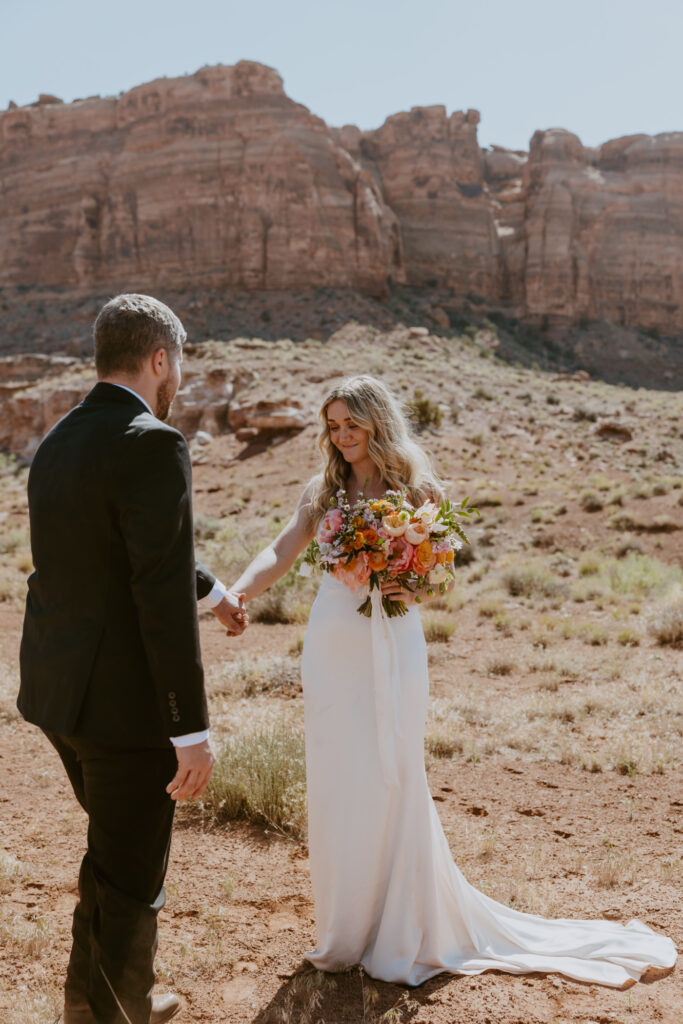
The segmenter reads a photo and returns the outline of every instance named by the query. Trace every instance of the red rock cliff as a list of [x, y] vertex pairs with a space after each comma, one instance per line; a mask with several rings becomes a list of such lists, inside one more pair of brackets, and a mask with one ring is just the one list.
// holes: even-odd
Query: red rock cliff
[[187, 77], [156, 80], [114, 98], [84, 100], [65, 105], [49, 102], [11, 110], [0, 116], [0, 221], [0, 283], [82, 287], [229, 286], [248, 289], [295, 289], [317, 284], [357, 288], [372, 293], [384, 292], [389, 266], [401, 275], [399, 232], [395, 218], [369, 173], [334, 141], [325, 123], [285, 96], [279, 74], [256, 63], [242, 62], [233, 67], [209, 67]]
[[378, 130], [333, 129], [286, 96], [278, 73], [261, 65], [243, 61], [233, 67], [209, 67], [183, 78], [158, 80], [113, 98], [84, 100], [65, 105], [46, 95], [34, 106], [11, 109], [0, 115], [0, 285], [95, 289], [179, 287], [298, 290], [315, 285], [354, 289], [382, 296], [392, 282], [453, 289], [519, 316], [570, 322], [601, 319], [672, 334], [683, 331], [683, 133], [626, 137], [588, 150], [574, 134], [557, 128], [534, 134], [529, 153], [498, 148], [482, 151], [477, 142], [477, 111], [447, 115], [444, 107], [419, 108], [392, 116]]

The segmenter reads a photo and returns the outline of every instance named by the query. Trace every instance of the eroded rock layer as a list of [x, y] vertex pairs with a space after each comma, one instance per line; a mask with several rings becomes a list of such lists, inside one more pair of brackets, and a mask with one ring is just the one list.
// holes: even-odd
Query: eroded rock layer
[[535, 132], [528, 152], [480, 148], [477, 141], [478, 111], [447, 113], [444, 107], [417, 108], [392, 116], [377, 130], [362, 132], [350, 125], [336, 130], [287, 97], [275, 70], [243, 61], [233, 67], [208, 67], [183, 78], [157, 80], [113, 98], [94, 98], [64, 104], [45, 94], [36, 104], [0, 113], [0, 285], [11, 291], [18, 288], [123, 289], [233, 288], [248, 291], [295, 290], [317, 287], [351, 288], [381, 298], [396, 284], [445, 289], [519, 317], [569, 323], [599, 320], [675, 335], [683, 330], [683, 132], [624, 137], [592, 150], [561, 128]]

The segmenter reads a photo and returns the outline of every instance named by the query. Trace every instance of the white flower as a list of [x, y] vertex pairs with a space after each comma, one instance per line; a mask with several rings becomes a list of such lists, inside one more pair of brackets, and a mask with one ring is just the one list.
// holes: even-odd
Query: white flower
[[451, 574], [445, 566], [441, 564], [437, 564], [434, 569], [429, 572], [428, 577], [429, 583], [435, 586], [438, 586], [451, 578]]
[[410, 524], [410, 515], [404, 511], [397, 513], [392, 513], [384, 516], [382, 520], [382, 525], [387, 534], [391, 537], [398, 537], [404, 535]]
[[436, 518], [438, 510], [435, 504], [430, 499], [422, 504], [415, 512], [415, 517], [421, 521], [426, 526], [432, 526]]

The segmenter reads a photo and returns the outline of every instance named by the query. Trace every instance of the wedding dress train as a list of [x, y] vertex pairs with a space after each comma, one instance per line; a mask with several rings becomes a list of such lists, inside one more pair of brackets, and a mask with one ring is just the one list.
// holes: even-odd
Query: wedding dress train
[[405, 617], [386, 619], [377, 592], [373, 592], [373, 618], [357, 614], [360, 597], [326, 573], [311, 612], [302, 658], [308, 800], [310, 867], [317, 923], [317, 946], [305, 958], [322, 971], [360, 962], [371, 977], [415, 986], [440, 973], [475, 974], [494, 968], [511, 973], [558, 972], [575, 979], [617, 987], [640, 976], [647, 967], [669, 968], [677, 959], [674, 943], [636, 919], [624, 925], [604, 920], [549, 919], [516, 911], [486, 896], [469, 884], [454, 862], [429, 790], [424, 765], [424, 729], [428, 696], [427, 649], [418, 610], [412, 606]]

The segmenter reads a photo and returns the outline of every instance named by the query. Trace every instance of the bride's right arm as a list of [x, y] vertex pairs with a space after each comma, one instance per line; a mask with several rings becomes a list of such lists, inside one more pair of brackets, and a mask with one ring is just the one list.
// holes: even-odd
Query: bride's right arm
[[262, 593], [288, 572], [298, 556], [307, 546], [313, 538], [315, 530], [312, 515], [311, 496], [313, 492], [312, 482], [306, 488], [290, 521], [275, 540], [259, 553], [230, 588], [232, 592], [245, 595], [246, 602]]

